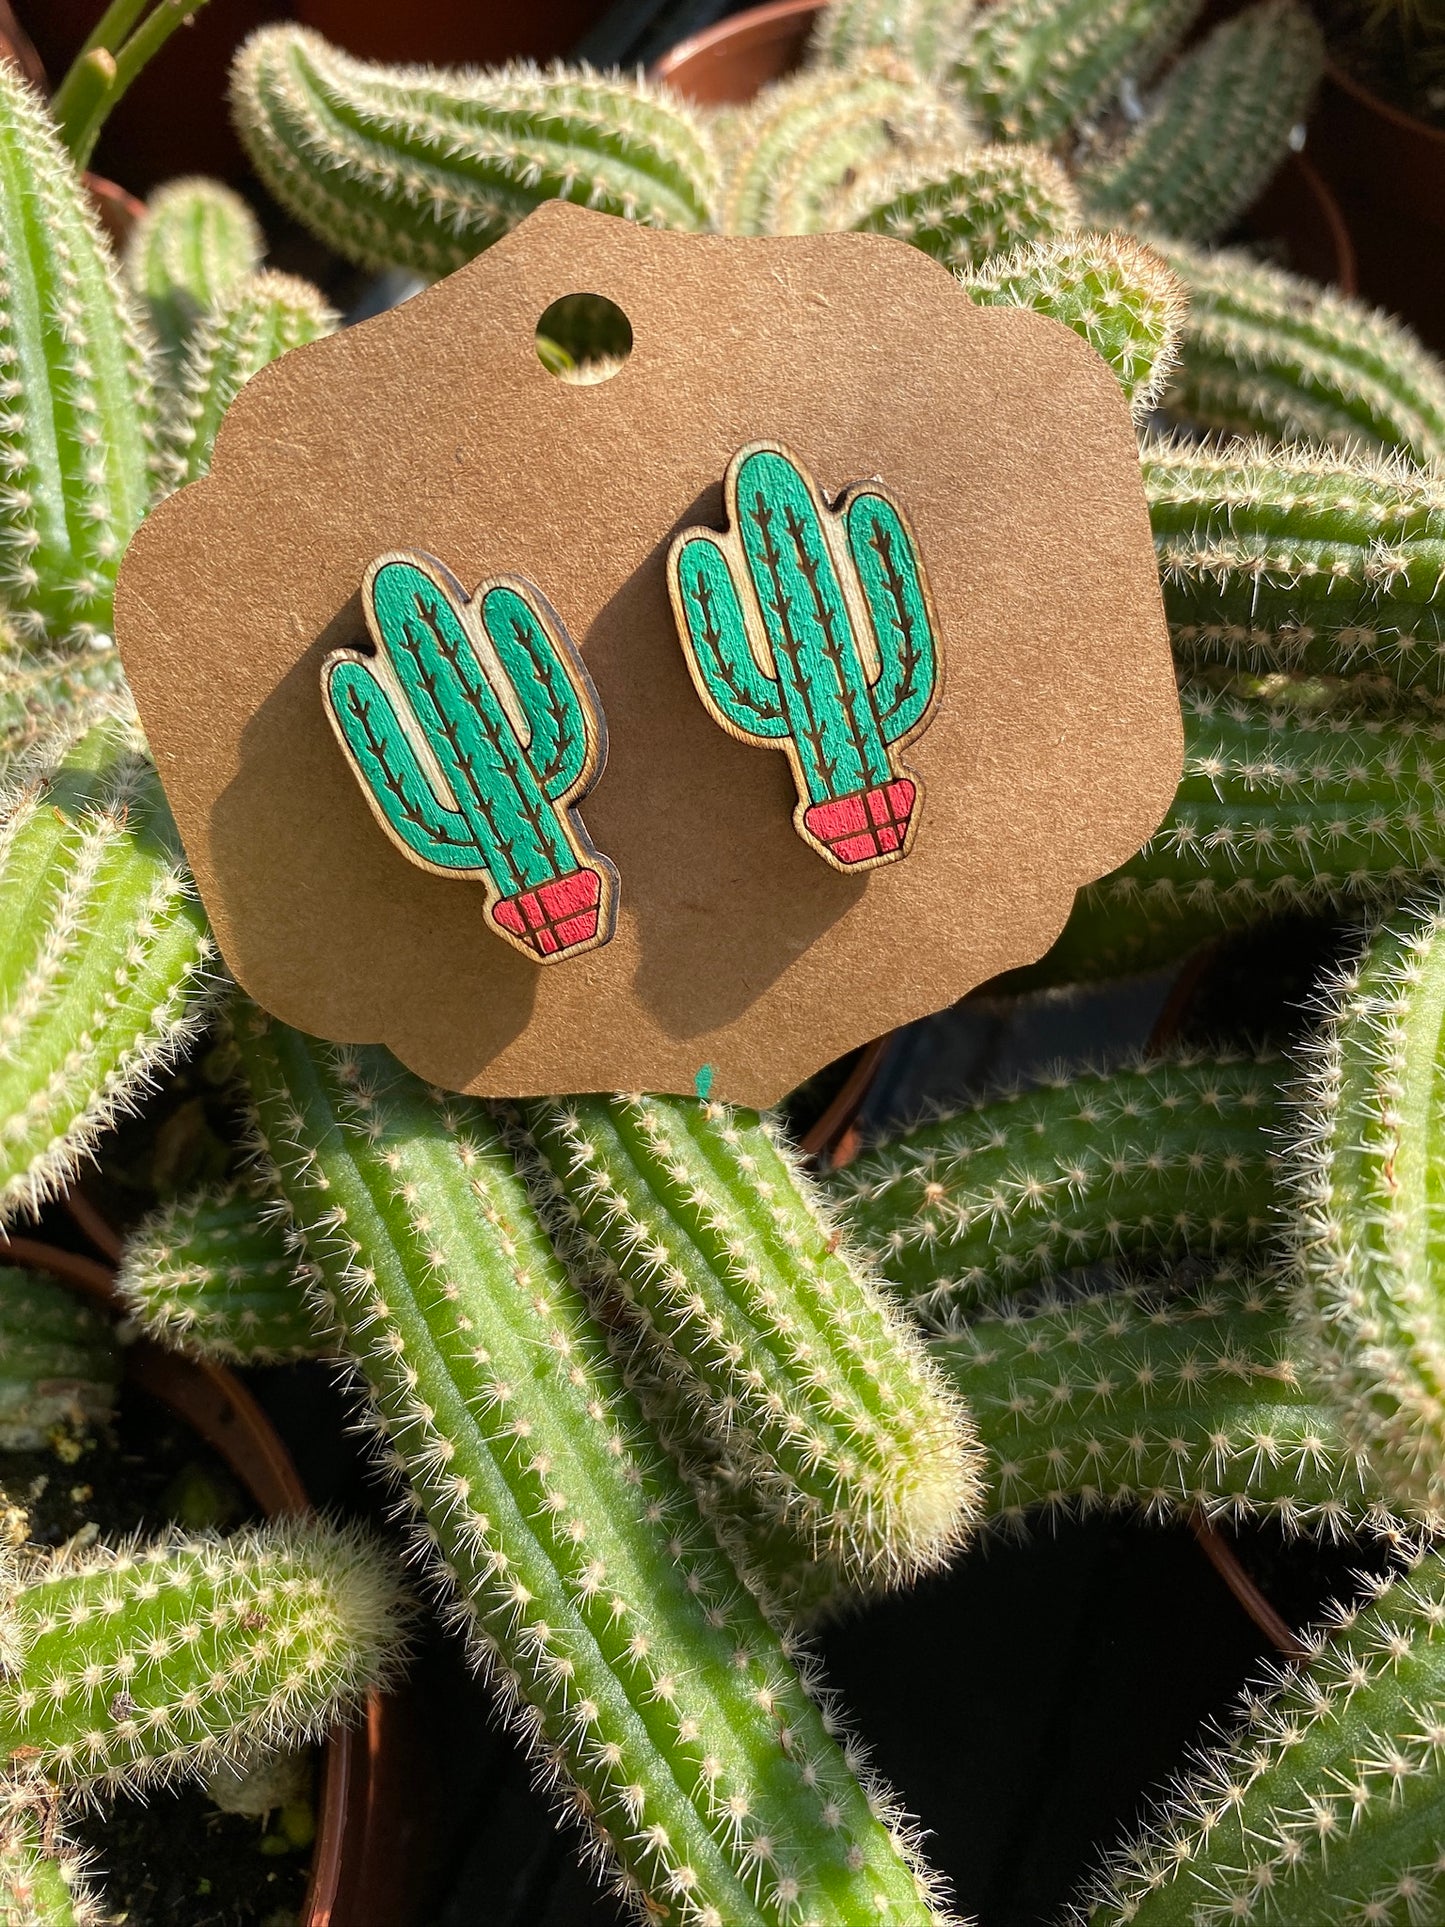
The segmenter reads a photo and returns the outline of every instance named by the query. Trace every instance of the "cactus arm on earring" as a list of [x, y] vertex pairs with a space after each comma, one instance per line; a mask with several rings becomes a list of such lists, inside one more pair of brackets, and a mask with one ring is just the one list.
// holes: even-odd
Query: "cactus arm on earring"
[[74, 738], [38, 747], [30, 769], [14, 772], [11, 790], [0, 802], [0, 1218], [36, 1208], [73, 1174], [102, 1130], [133, 1106], [206, 1024], [215, 1004], [215, 947], [183, 861], [161, 788], [130, 710], [123, 707]]
[[1415, 1548], [1402, 1571], [1365, 1583], [1365, 1600], [1352, 1608], [1335, 1607], [1310, 1639], [1306, 1665], [1273, 1674], [1242, 1698], [1240, 1723], [1178, 1780], [1139, 1834], [1117, 1851], [1078, 1913], [1090, 1927], [1188, 1927], [1221, 1920], [1252, 1927], [1321, 1927], [1324, 1922], [1369, 1922], [1391, 1927], [1436, 1920], [1445, 1902], [1445, 1769], [1439, 1713], [1445, 1698], [1445, 1557]]
[[1184, 34], [1200, 10], [1202, 0], [999, 0], [976, 10], [951, 78], [998, 140], [1052, 143], [1103, 108], [1126, 81], [1141, 84]]
[[1186, 1055], [1099, 1071], [1072, 1071], [1030, 1088], [988, 1097], [968, 1109], [920, 1123], [891, 1141], [870, 1146], [828, 1183], [848, 1234], [915, 1308], [931, 1317], [971, 1314], [1065, 1272], [1117, 1258], [1167, 1257], [1260, 1246], [1277, 1234], [1277, 1134], [1284, 1120], [1280, 1060], [1266, 1057]]
[[1445, 573], [1445, 487], [1434, 473], [1394, 460], [1353, 459], [1316, 450], [1257, 447], [1217, 450], [1155, 442], [1144, 446], [1143, 471], [1175, 657], [1189, 665], [1220, 663], [1255, 672], [1284, 670], [1327, 675], [1373, 674], [1432, 695], [1445, 694], [1445, 612], [1438, 592]]
[[127, 245], [123, 262], [128, 283], [142, 306], [163, 355], [172, 366], [178, 364], [203, 314], [228, 302], [241, 282], [260, 268], [265, 247], [259, 226], [246, 200], [219, 181], [189, 176], [168, 181], [152, 193]]
[[109, 1320], [51, 1278], [0, 1266], [0, 1450], [39, 1450], [58, 1427], [71, 1426], [86, 1429], [111, 1416], [122, 1363]]
[[961, 149], [955, 144], [888, 158], [860, 172], [853, 185], [840, 195], [831, 212], [830, 223], [840, 229], [881, 233], [915, 246], [956, 273], [970, 274], [992, 256], [1043, 243], [1076, 225], [1079, 212], [1077, 196], [1063, 169], [1043, 148], [990, 146]]
[[1445, 369], [1406, 326], [1387, 314], [1305, 279], [1231, 252], [1204, 253], [1164, 241], [1162, 251], [1188, 296], [1179, 360], [1160, 405], [1176, 421], [1228, 436], [1260, 434], [1274, 441], [1328, 443], [1349, 452], [1364, 445], [1405, 454], [1424, 464], [1445, 458]]
[[324, 1293], [292, 1250], [279, 1199], [257, 1187], [235, 1183], [189, 1193], [158, 1208], [127, 1236], [116, 1281], [118, 1298], [144, 1335], [169, 1349], [251, 1366], [326, 1354], [330, 1324], [316, 1312]]
[[162, 414], [160, 460], [162, 478], [168, 487], [178, 488], [208, 472], [215, 438], [228, 408], [247, 381], [283, 353], [331, 333], [338, 321], [318, 289], [300, 278], [269, 270], [247, 277], [198, 321], [182, 357], [175, 391]]
[[0, 1577], [0, 1638], [7, 1662], [0, 1683], [0, 1764], [13, 1783], [81, 1791], [143, 1789], [178, 1778], [199, 1776], [283, 1735], [297, 1745], [320, 1739], [337, 1718], [354, 1712], [366, 1691], [394, 1682], [405, 1646], [406, 1613], [392, 1557], [368, 1536], [309, 1518], [218, 1537], [177, 1537], [145, 1546], [23, 1557]]
[[1096, 219], [1204, 243], [1227, 231], [1259, 195], [1287, 155], [1294, 130], [1306, 117], [1324, 65], [1324, 44], [1318, 25], [1296, 0], [1265, 0], [1226, 20], [1174, 64], [1142, 124], [1117, 148], [1086, 163], [1076, 176], [1084, 202]]
[[786, 1646], [727, 1562], [676, 1471], [626, 1393], [582, 1296], [554, 1252], [502, 1137], [481, 1107], [429, 1091], [380, 1050], [344, 1051], [321, 1045], [241, 1007], [236, 1042], [256, 1109], [258, 1133], [307, 1249], [333, 1296], [345, 1344], [373, 1401], [389, 1464], [406, 1478], [424, 1521], [418, 1531], [472, 1649], [531, 1752], [538, 1777], [585, 1830], [626, 1896], [653, 1914], [683, 1906], [700, 1927], [778, 1927], [802, 1917], [826, 1927], [919, 1927], [940, 1917], [810, 1701]]
[[706, 1405], [763, 1510], [776, 1510], [804, 1552], [866, 1582], [897, 1583], [940, 1564], [961, 1540], [976, 1500], [967, 1422], [929, 1371], [916, 1332], [876, 1283], [849, 1260], [809, 1186], [765, 1125], [753, 1115], [684, 1099], [580, 1097], [522, 1107], [532, 1135], [521, 1149], [546, 1161], [545, 1203], [564, 1242], [574, 1233], [579, 1276], [596, 1276], [625, 1299], [661, 1364]]
[[711, 704], [723, 725], [744, 741], [779, 741], [787, 737], [790, 728], [777, 679], [759, 668], [726, 551], [717, 535], [705, 529], [690, 531], [678, 549], [671, 574], [685, 632]]
[[589, 727], [597, 727], [592, 703], [585, 699], [564, 649], [560, 647], [555, 624], [547, 625], [534, 597], [520, 592], [518, 587], [502, 584], [490, 590], [482, 600], [481, 621], [524, 713], [530, 730], [528, 755], [542, 794], [551, 802], [572, 794], [584, 778], [590, 758]]
[[511, 67], [485, 73], [382, 66], [354, 59], [302, 27], [276, 25], [261, 28], [243, 45], [232, 68], [231, 96], [236, 128], [261, 180], [286, 210], [347, 259], [369, 268], [399, 267], [437, 278], [466, 263], [548, 199], [560, 198], [656, 227], [689, 231], [711, 226], [717, 166], [700, 123], [679, 98], [643, 82], [581, 70]]
[[1177, 1293], [1156, 1280], [983, 1318], [932, 1343], [932, 1354], [974, 1412], [988, 1461], [989, 1524], [1020, 1529], [1031, 1512], [1053, 1516], [1132, 1507], [1156, 1519], [1198, 1513], [1209, 1519], [1273, 1521], [1285, 1530], [1339, 1540], [1359, 1531], [1397, 1529], [1380, 1484], [1311, 1379], [1290, 1318], [1289, 1292], [1277, 1274], [1244, 1275], [1226, 1271]]
[[849, 551], [869, 614], [880, 667], [872, 688], [872, 703], [885, 744], [905, 742], [920, 729], [938, 699], [941, 672], [936, 639], [936, 624], [920, 568], [918, 545], [892, 500], [869, 483], [850, 490], [840, 508]]
[[151, 487], [150, 377], [139, 326], [78, 177], [45, 110], [12, 63], [0, 64], [0, 272], [5, 292], [0, 308], [0, 600], [20, 641], [74, 649], [111, 639], [114, 580], [123, 548], [145, 511]]
[[1445, 1316], [1440, 1285], [1442, 1064], [1445, 1060], [1445, 922], [1437, 891], [1388, 917], [1326, 993], [1327, 1024], [1305, 1051], [1301, 1088], [1303, 1126], [1296, 1166], [1299, 1318], [1318, 1362], [1319, 1374], [1348, 1427], [1401, 1502], [1445, 1508]]
[[978, 305], [1028, 308], [1063, 322], [1081, 336], [1113, 368], [1138, 423], [1152, 411], [1174, 367], [1187, 309], [1187, 298], [1175, 274], [1156, 251], [1122, 234], [1073, 234], [990, 261], [962, 279], [967, 294]]
[[1168, 817], [1140, 852], [1107, 878], [1080, 890], [1064, 932], [1043, 959], [1012, 977], [1017, 988], [1120, 977], [1169, 964], [1210, 939], [1281, 913], [1364, 906], [1397, 895], [1413, 882], [1445, 870], [1445, 721], [1370, 688], [1274, 678], [1187, 681], [1180, 687], [1185, 726], [1185, 770]]

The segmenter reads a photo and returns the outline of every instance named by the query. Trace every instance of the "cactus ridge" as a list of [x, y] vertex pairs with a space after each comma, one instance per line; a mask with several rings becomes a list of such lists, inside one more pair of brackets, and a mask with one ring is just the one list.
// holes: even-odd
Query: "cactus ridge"
[[1104, 880], [1081, 889], [1062, 936], [1028, 978], [1029, 983], [1081, 981], [1154, 969], [1226, 931], [1287, 912], [1368, 906], [1391, 898], [1445, 867], [1445, 721], [1367, 686], [1275, 678], [1185, 681], [1181, 689], [1186, 744], [1184, 776], [1165, 822], [1138, 854]]
[[528, 1746], [538, 1780], [590, 1837], [594, 1853], [638, 1912], [672, 1911], [689, 1927], [776, 1927], [806, 1919], [831, 1927], [938, 1920], [885, 1800], [876, 1812], [855, 1776], [856, 1749], [841, 1750], [782, 1640], [722, 1554], [683, 1483], [626, 1393], [581, 1294], [554, 1253], [499, 1129], [478, 1105], [430, 1092], [381, 1051], [325, 1047], [243, 1009], [236, 1038], [257, 1111], [258, 1135], [311, 1257], [334, 1295], [343, 1338], [374, 1404], [387, 1465], [406, 1480], [421, 1516], [418, 1539], [507, 1715]]
[[889, 1282], [929, 1317], [973, 1312], [1065, 1273], [1121, 1257], [1175, 1257], [1262, 1245], [1277, 1228], [1275, 1135], [1282, 1124], [1281, 1060], [1269, 1055], [1183, 1053], [1170, 1059], [1133, 1061], [1109, 1070], [1070, 1068], [1027, 1088], [993, 1094], [963, 1110], [923, 1121], [891, 1141], [871, 1146], [831, 1180], [844, 1225]]
[[175, 1536], [154, 1543], [22, 1557], [0, 1580], [0, 1646], [6, 1661], [0, 1684], [0, 1764], [15, 1784], [59, 1787], [86, 1797], [202, 1774], [268, 1746], [316, 1741], [370, 1689], [392, 1682], [401, 1655], [406, 1621], [392, 1564], [365, 1534], [306, 1519], [273, 1524], [226, 1538]]
[[303, 279], [271, 270], [244, 277], [197, 321], [182, 356], [175, 393], [161, 423], [159, 469], [166, 488], [178, 488], [207, 472], [221, 420], [244, 384], [281, 354], [331, 333], [338, 321], [319, 290]]
[[9, 1790], [0, 1791], [0, 1920], [8, 1927], [106, 1927], [108, 1916], [91, 1883], [92, 1857], [73, 1843], [62, 1829], [59, 1817], [45, 1801]]
[[[363, 581], [361, 600], [376, 654], [345, 648], [333, 651], [322, 664], [322, 690], [335, 734], [381, 828], [412, 860], [441, 875], [475, 874], [485, 884], [487, 920], [495, 932], [533, 961], [550, 963], [608, 942], [616, 920], [617, 870], [593, 847], [576, 812], [606, 761], [606, 731], [597, 694], [573, 642], [537, 587], [521, 577], [489, 577], [470, 598], [440, 562], [419, 552], [396, 552], [373, 561]], [[445, 784], [445, 798], [423, 760], [424, 755]]]
[[700, 698], [721, 727], [742, 742], [786, 751], [798, 793], [793, 822], [799, 836], [836, 869], [867, 869], [905, 857], [912, 845], [921, 809], [921, 782], [893, 754], [928, 726], [941, 690], [938, 630], [916, 538], [898, 504], [878, 480], [851, 484], [831, 504], [799, 458], [777, 444], [750, 444], [731, 458], [723, 485], [727, 532], [688, 527], [673, 540], [668, 559], [669, 590], [688, 668]]
[[953, 79], [997, 139], [1052, 143], [1108, 105], [1126, 81], [1142, 82], [1180, 40], [1200, 10], [1201, 0], [998, 0], [973, 14], [965, 44], [953, 70]]
[[1348, 451], [1358, 448], [1397, 450], [1427, 465], [1445, 456], [1445, 370], [1402, 323], [1363, 303], [1234, 252], [1199, 253], [1171, 241], [1160, 245], [1187, 292], [1189, 304], [1178, 366], [1162, 404], [1173, 419], [1227, 436], [1260, 434], [1273, 441], [1322, 443]]
[[976, 0], [833, 0], [821, 9], [809, 43], [809, 65], [843, 67], [855, 64], [861, 56], [880, 48], [892, 51], [926, 77], [940, 78], [959, 53]]
[[215, 948], [183, 863], [159, 782], [129, 708], [122, 708], [72, 740], [43, 744], [0, 803], [0, 1216], [33, 1209], [70, 1178], [101, 1132], [133, 1105], [200, 1032], [215, 1006]]
[[178, 363], [201, 318], [212, 308], [228, 302], [241, 281], [260, 268], [265, 248], [259, 226], [245, 199], [220, 182], [195, 175], [170, 179], [152, 193], [127, 245], [124, 258], [125, 275], [164, 357], [172, 364]]
[[1093, 1927], [1221, 1927], [1227, 1922], [1249, 1927], [1318, 1927], [1323, 1921], [1405, 1927], [1436, 1920], [1445, 1894], [1445, 1782], [1445, 1562], [1437, 1551], [1415, 1551], [1405, 1572], [1366, 1581], [1360, 1604], [1335, 1608], [1311, 1637], [1309, 1663], [1298, 1669], [1276, 1670], [1242, 1697], [1239, 1719], [1176, 1785], [1140, 1834], [1121, 1849], [1074, 1918]]
[[484, 73], [380, 66], [351, 58], [307, 29], [283, 24], [261, 28], [246, 41], [233, 65], [231, 91], [236, 128], [260, 178], [283, 207], [346, 258], [368, 268], [402, 267], [435, 278], [459, 268], [548, 199], [565, 199], [651, 226], [693, 231], [712, 225], [717, 166], [700, 124], [679, 98], [641, 81], [562, 67], [513, 66]]
[[776, 1510], [808, 1554], [876, 1582], [899, 1583], [943, 1562], [960, 1543], [977, 1499], [966, 1420], [929, 1366], [918, 1336], [868, 1274], [851, 1262], [815, 1191], [774, 1134], [753, 1114], [681, 1099], [576, 1097], [523, 1107], [533, 1142], [551, 1170], [546, 1206], [566, 1233], [580, 1234], [579, 1268], [625, 1298], [662, 1363], [705, 1407], [763, 1508]]
[[1224, 21], [1172, 66], [1140, 126], [1120, 144], [1085, 162], [1078, 172], [1079, 189], [1095, 218], [1204, 243], [1228, 231], [1258, 196], [1285, 157], [1295, 128], [1306, 118], [1325, 62], [1320, 28], [1297, 0], [1265, 0]]
[[821, 231], [838, 225], [834, 207], [860, 171], [869, 165], [903, 160], [915, 150], [964, 147], [973, 130], [960, 108], [890, 52], [873, 52], [847, 68], [809, 71], [766, 88], [737, 118], [727, 137], [728, 165], [719, 204], [718, 224], [724, 232], [746, 235], [778, 235]]
[[76, 732], [114, 707], [124, 688], [123, 673], [118, 653], [108, 648], [78, 652], [24, 649], [0, 633], [0, 779], [15, 761], [61, 730]]
[[994, 145], [959, 151], [955, 146], [916, 150], [900, 161], [891, 159], [863, 171], [833, 206], [832, 220], [837, 227], [885, 234], [919, 248], [956, 273], [970, 274], [992, 256], [1039, 244], [1076, 225], [1079, 202], [1065, 172], [1044, 149]]
[[1201, 1282], [1128, 1281], [1096, 1296], [1046, 1299], [1024, 1309], [987, 1316], [935, 1341], [932, 1352], [973, 1409], [989, 1461], [990, 1526], [1018, 1532], [1033, 1513], [1082, 1515], [1105, 1508], [1133, 1508], [1156, 1520], [1191, 1514], [1230, 1521], [1269, 1519], [1291, 1534], [1306, 1532], [1338, 1541], [1358, 1532], [1398, 1530], [1378, 1481], [1311, 1379], [1291, 1320], [1290, 1295], [1277, 1273], [1241, 1273], [1226, 1267]]
[[1405, 689], [1445, 695], [1445, 616], [1436, 604], [1445, 564], [1445, 488], [1437, 476], [1397, 458], [1353, 459], [1319, 450], [1237, 445], [1221, 450], [1156, 443], [1145, 445], [1142, 465], [1175, 657], [1190, 665], [1220, 662], [1248, 670], [1384, 676]]
[[323, 1288], [318, 1275], [296, 1258], [278, 1200], [254, 1185], [233, 1182], [192, 1192], [157, 1208], [127, 1238], [115, 1286], [122, 1304], [146, 1336], [171, 1349], [246, 1365], [282, 1362], [324, 1353], [330, 1321], [317, 1321]]
[[0, 67], [0, 598], [20, 641], [66, 649], [110, 642], [114, 581], [122, 550], [146, 509], [151, 483], [150, 378], [141, 331], [79, 179], [42, 105], [10, 63]]
[[1324, 995], [1329, 1020], [1305, 1053], [1301, 1091], [1303, 1114], [1296, 1175], [1300, 1318], [1319, 1357], [1320, 1373], [1351, 1429], [1402, 1501], [1439, 1506], [1445, 1499], [1445, 1321], [1436, 1269], [1440, 1214], [1434, 1174], [1439, 1167], [1440, 1065], [1445, 1048], [1445, 919], [1434, 894], [1387, 917]]
[[1073, 234], [987, 262], [963, 280], [967, 292], [976, 305], [1025, 307], [1064, 322], [1100, 354], [1117, 375], [1137, 423], [1150, 414], [1174, 367], [1187, 304], [1178, 279], [1155, 251], [1125, 235]]
[[111, 1416], [121, 1369], [120, 1358], [107, 1319], [52, 1279], [10, 1267], [0, 1267], [0, 1451], [40, 1449], [57, 1427], [69, 1426], [84, 1430]]

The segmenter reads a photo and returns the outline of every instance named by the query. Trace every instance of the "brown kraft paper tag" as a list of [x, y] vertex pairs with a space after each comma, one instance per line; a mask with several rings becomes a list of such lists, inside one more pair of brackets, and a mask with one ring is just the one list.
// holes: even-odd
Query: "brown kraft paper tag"
[[[854, 234], [755, 240], [661, 233], [553, 202], [476, 260], [394, 311], [287, 355], [248, 384], [223, 423], [210, 474], [162, 504], [135, 536], [120, 576], [116, 628], [125, 666], [200, 892], [230, 970], [275, 1016], [335, 1042], [384, 1042], [413, 1070], [442, 1087], [498, 1097], [616, 1089], [683, 1092], [766, 1106], [845, 1051], [1043, 953], [1063, 925], [1076, 889], [1120, 864], [1152, 833], [1173, 798], [1182, 762], [1180, 719], [1133, 429], [1108, 366], [1064, 325], [1026, 311], [975, 307], [945, 269], [898, 241]], [[337, 649], [368, 649], [359, 590], [377, 557], [411, 549], [436, 557], [467, 590], [497, 575], [534, 582], [577, 645], [605, 717], [607, 764], [580, 809], [619, 879], [612, 941], [541, 968], [484, 923], [479, 883], [418, 866], [382, 831], [327, 719], [320, 666]], [[668, 549], [681, 529], [726, 530], [722, 478], [738, 450], [765, 441], [794, 452], [832, 503], [846, 486], [875, 476], [908, 517], [926, 571], [943, 668], [936, 708], [902, 755], [922, 798], [908, 855], [850, 875], [820, 858], [794, 827], [798, 796], [787, 758], [733, 738], [698, 699], [669, 598]], [[578, 291], [608, 296], [630, 319], [635, 346], [619, 373], [593, 386], [562, 383], [537, 359], [535, 327], [549, 303]]]

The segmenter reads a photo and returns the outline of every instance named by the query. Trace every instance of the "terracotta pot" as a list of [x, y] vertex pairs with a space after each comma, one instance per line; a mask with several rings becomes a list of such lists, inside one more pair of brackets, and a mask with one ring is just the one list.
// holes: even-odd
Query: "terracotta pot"
[[[734, 104], [750, 99], [762, 86], [799, 66], [812, 24], [821, 7], [817, 0], [774, 0], [724, 21], [678, 44], [657, 62], [652, 73], [698, 105]], [[1283, 242], [1287, 266], [1352, 292], [1355, 284], [1355, 266], [1349, 232], [1317, 168], [1299, 156], [1291, 156], [1244, 222], [1250, 237]]]
[[1445, 129], [1429, 126], [1381, 99], [1333, 64], [1329, 65], [1311, 128], [1310, 152], [1348, 221], [1359, 259], [1359, 289], [1365, 297], [1401, 316], [1436, 350], [1445, 350]]
[[[418, 1917], [418, 1817], [413, 1796], [417, 1764], [404, 1700], [372, 1694], [361, 1726], [334, 1731], [325, 1748], [311, 1871], [300, 1927], [409, 1927]], [[308, 1496], [281, 1439], [247, 1387], [222, 1365], [188, 1359], [142, 1340], [125, 1349], [125, 1378], [185, 1421], [223, 1461], [267, 1518], [307, 1511]], [[29, 1238], [0, 1236], [0, 1261], [47, 1273], [106, 1308], [115, 1309], [114, 1265]]]
[[88, 172], [83, 178], [100, 220], [117, 254], [122, 252], [136, 223], [145, 211], [143, 203], [115, 182]]

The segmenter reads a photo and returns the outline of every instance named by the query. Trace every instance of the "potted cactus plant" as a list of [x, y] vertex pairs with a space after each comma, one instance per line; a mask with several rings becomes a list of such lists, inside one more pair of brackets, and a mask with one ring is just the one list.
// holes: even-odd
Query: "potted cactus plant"
[[[120, 270], [87, 210], [74, 159], [39, 99], [0, 66], [0, 227], [15, 293], [0, 322], [9, 380], [0, 595], [11, 635], [0, 683], [0, 1208], [11, 1221], [45, 1210], [89, 1161], [120, 1164], [118, 1117], [205, 1049], [233, 1099], [217, 1118], [221, 1170], [124, 1229], [120, 1291], [154, 1344], [237, 1363], [338, 1356], [449, 1626], [588, 1859], [636, 1916], [706, 1927], [934, 1927], [950, 1915], [938, 1878], [819, 1679], [808, 1630], [853, 1620], [827, 1650], [920, 1623], [930, 1574], [978, 1584], [973, 1544], [1049, 1519], [1203, 1520], [1346, 1549], [1382, 1575], [1305, 1637], [1307, 1671], [1254, 1692], [1238, 1727], [1152, 1823], [1126, 1798], [1090, 1841], [1100, 1878], [1078, 1903], [1093, 1922], [1231, 1917], [1321, 1927], [1340, 1895], [1365, 1919], [1429, 1918], [1442, 1863], [1435, 1198], [1445, 792], [1440, 369], [1409, 335], [1345, 298], [1197, 243], [1218, 177], [1173, 177], [1244, 49], [1302, 47], [1293, 11], [1274, 6], [1180, 63], [1134, 129], [1085, 125], [1131, 61], [1152, 73], [1165, 42], [1122, 6], [1069, 33], [1063, 0], [989, 9], [969, 44], [974, 106], [920, 70], [939, 11], [834, 4], [811, 70], [737, 115], [696, 115], [673, 92], [619, 75], [378, 71], [293, 26], [269, 27], [238, 53], [233, 106], [260, 179], [342, 261], [444, 274], [555, 194], [680, 229], [875, 228], [929, 249], [976, 302], [1028, 306], [1078, 330], [1113, 368], [1141, 426], [1141, 470], [1181, 681], [1187, 767], [1171, 813], [1143, 851], [1080, 897], [1051, 953], [991, 995], [1022, 1000], [1166, 970], [1285, 911], [1371, 927], [1282, 1056], [1223, 1042], [994, 1091], [874, 1139], [822, 1189], [774, 1123], [702, 1099], [568, 1094], [497, 1107], [431, 1089], [379, 1048], [324, 1045], [261, 1013], [226, 984], [110, 643], [111, 590], [123, 544], [157, 494], [204, 472], [219, 418], [249, 375], [334, 324], [322, 293], [260, 267], [254, 222], [228, 190], [188, 181], [155, 198]], [[341, 1620], [380, 1596], [370, 1579], [326, 1589], [345, 1531], [308, 1579], [299, 1540], [166, 1545], [139, 1563], [110, 1554], [4, 1580], [11, 1784], [0, 1871], [30, 1908], [74, 1906], [76, 1866], [51, 1810], [73, 1784], [153, 1769], [140, 1743], [180, 1697], [197, 1717], [257, 1667], [257, 1595], [315, 1596]], [[241, 1648], [195, 1679], [185, 1638], [142, 1680], [133, 1624], [171, 1596]], [[907, 778], [891, 759], [927, 683], [921, 656], [876, 697], [877, 766], [825, 810]], [[727, 654], [680, 551], [700, 678], [731, 701]], [[945, 1691], [976, 1695], [955, 1640], [940, 1678], [908, 1687], [911, 1730]], [[935, 1814], [932, 1859], [958, 1866], [977, 1798]], [[1160, 401], [1203, 436], [1161, 441], [1150, 425]], [[193, 1738], [196, 1759], [230, 1745], [225, 1724]], [[386, 720], [352, 674], [381, 751]], [[758, 677], [756, 717], [787, 702]]]

